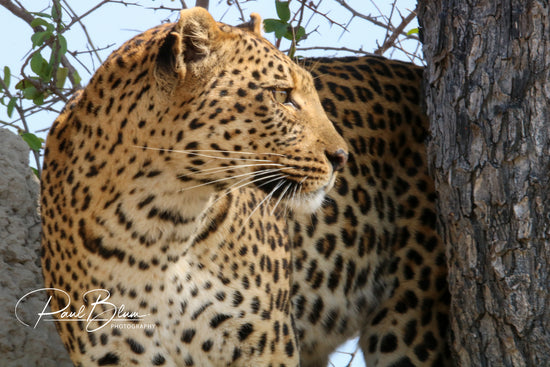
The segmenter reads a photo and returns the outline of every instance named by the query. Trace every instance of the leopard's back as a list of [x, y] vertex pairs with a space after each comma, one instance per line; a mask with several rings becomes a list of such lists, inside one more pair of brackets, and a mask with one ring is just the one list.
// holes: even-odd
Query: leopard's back
[[435, 195], [433, 181], [428, 173], [425, 141], [428, 135], [429, 124], [422, 105], [422, 69], [415, 65], [374, 56], [310, 59], [305, 61], [306, 68], [311, 71], [324, 109], [350, 147], [349, 161], [324, 203], [320, 212], [312, 216], [298, 216], [291, 228], [295, 248], [293, 300], [298, 333], [301, 337], [302, 358], [305, 366], [324, 365], [329, 353], [341, 343], [357, 333], [361, 334], [360, 344], [369, 366], [413, 366], [444, 365], [448, 357], [447, 337], [449, 296], [447, 288], [445, 250], [436, 230]]

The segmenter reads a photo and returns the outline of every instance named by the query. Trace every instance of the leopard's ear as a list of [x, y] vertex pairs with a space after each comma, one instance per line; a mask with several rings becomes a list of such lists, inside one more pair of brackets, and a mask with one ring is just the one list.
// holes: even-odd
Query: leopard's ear
[[170, 84], [177, 84], [178, 79], [183, 80], [192, 64], [198, 64], [210, 55], [212, 51], [215, 47], [221, 32], [217, 23], [211, 15], [204, 8], [197, 7], [180, 11], [180, 19], [169, 34], [165, 38], [159, 50], [156, 62], [156, 77], [160, 84], [170, 88]]
[[251, 32], [252, 32], [258, 36], [262, 36], [262, 32], [263, 28], [262, 20], [260, 15], [256, 13], [251, 13], [250, 18], [252, 18], [248, 22], [241, 24], [236, 27], [240, 28], [245, 29]]
[[200, 7], [196, 7], [191, 9], [181, 11], [179, 20], [175, 29], [175, 33], [179, 34], [181, 49], [179, 53], [183, 58], [185, 63], [196, 61], [208, 56], [220, 32], [218, 24], [206, 9]]

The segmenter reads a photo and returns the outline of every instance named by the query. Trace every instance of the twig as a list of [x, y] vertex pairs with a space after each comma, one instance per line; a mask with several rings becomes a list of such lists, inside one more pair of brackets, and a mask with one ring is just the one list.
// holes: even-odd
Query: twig
[[70, 6], [68, 2], [66, 0], [62, 0], [65, 6], [68, 10], [69, 15], [70, 15], [72, 20], [76, 20], [80, 25], [85, 35], [88, 42], [92, 48], [92, 50], [100, 64], [103, 62], [100, 57], [95, 46], [94, 45], [88, 32], [86, 27], [82, 21], [82, 17], [78, 17], [78, 16]]
[[387, 28], [387, 24], [384, 23], [379, 21], [374, 17], [369, 15], [365, 15], [357, 11], [346, 3], [344, 0], [334, 0], [337, 2], [341, 5], [346, 9], [351, 12], [353, 17], [356, 17], [364, 19], [374, 24], [383, 28]]
[[234, 3], [237, 7], [238, 10], [240, 14], [240, 19], [243, 23], [246, 22], [246, 18], [242, 9], [240, 5], [239, 0], [235, 0]]
[[[365, 55], [372, 55], [372, 52], [369, 52], [361, 50], [352, 49], [345, 47], [339, 47], [319, 46], [313, 46], [309, 47], [300, 47], [296, 48], [296, 51], [305, 51], [316, 50], [337, 51], [351, 52], [353, 53]], [[288, 50], [283, 51], [287, 53]]]
[[416, 13], [417, 9], [416, 8], [405, 18], [404, 18], [399, 26], [393, 30], [392, 34], [385, 40], [384, 44], [377, 49], [374, 53], [378, 55], [383, 55], [390, 47], [394, 46], [395, 42], [399, 36], [404, 33], [405, 27], [416, 17]]
[[154, 7], [145, 7], [145, 9], [150, 10], [154, 10], [155, 12], [159, 10], [164, 10], [172, 12], [178, 12], [182, 9], [181, 8], [177, 8], [167, 7], [161, 4], [160, 6]]
[[[364, 19], [372, 23], [373, 24], [383, 28], [386, 29], [390, 27], [392, 32], [394, 31], [393, 27], [391, 27], [391, 25], [381, 22], [375, 17], [367, 15], [365, 15], [357, 11], [349, 5], [347, 4], [345, 0], [334, 0], [341, 5], [346, 9], [351, 12], [353, 17], [356, 17]], [[417, 39], [418, 38], [412, 36], [408, 36], [408, 37], [413, 39]], [[401, 35], [407, 36], [406, 33], [402, 32], [401, 31]]]
[[330, 24], [330, 26], [335, 25], [341, 28], [346, 31], [347, 31], [347, 27], [338, 22], [337, 22], [328, 16], [328, 13], [323, 13], [316, 9], [319, 5], [320, 1], [318, 5], [314, 6], [309, 5], [305, 0], [302, 0], [302, 1], [308, 9], [312, 11], [313, 13], [318, 14], [325, 18]]

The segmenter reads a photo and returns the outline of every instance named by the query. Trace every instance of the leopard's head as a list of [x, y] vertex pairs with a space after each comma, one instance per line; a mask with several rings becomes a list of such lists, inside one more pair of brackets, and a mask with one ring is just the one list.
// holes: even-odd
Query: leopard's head
[[181, 192], [197, 197], [247, 185], [255, 185], [277, 202], [282, 198], [293, 207], [308, 212], [319, 207], [327, 191], [332, 187], [338, 170], [347, 162], [347, 145], [324, 112], [315, 89], [311, 75], [295, 63], [261, 36], [261, 19], [255, 14], [249, 23], [237, 28], [216, 22], [205, 9], [195, 8], [181, 11], [179, 22], [154, 28], [133, 39], [112, 55], [103, 67], [112, 74], [128, 75], [128, 81], [123, 80], [115, 87], [123, 89], [116, 94], [132, 95], [124, 120], [124, 144], [131, 144], [149, 165], [147, 169], [162, 172], [155, 179], [168, 190], [177, 186]]

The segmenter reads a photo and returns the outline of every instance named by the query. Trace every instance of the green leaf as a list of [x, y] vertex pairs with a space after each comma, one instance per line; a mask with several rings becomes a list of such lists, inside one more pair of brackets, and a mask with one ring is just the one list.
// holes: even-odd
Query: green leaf
[[57, 81], [56, 83], [56, 87], [60, 89], [63, 88], [64, 85], [68, 75], [68, 69], [63, 67], [57, 69], [56, 77]]
[[31, 149], [38, 152], [41, 149], [43, 141], [44, 140], [31, 133], [25, 132], [21, 134], [22, 139], [29, 145], [30, 149]]
[[22, 90], [24, 98], [28, 99], [33, 100], [39, 96], [40, 95], [39, 91], [32, 85]]
[[37, 169], [33, 167], [30, 167], [31, 169], [38, 179], [40, 179], [40, 177], [39, 173]]
[[30, 14], [41, 17], [46, 18], [51, 18], [51, 16], [49, 14], [40, 12], [30, 12]]
[[81, 80], [81, 78], [76, 70], [75, 70], [73, 74], [74, 82], [75, 86], [76, 85], [80, 84]]
[[51, 68], [47, 61], [45, 60], [39, 52], [35, 52], [32, 57], [30, 63], [32, 71], [36, 73], [44, 81], [49, 81], [51, 78]]
[[276, 19], [265, 19], [264, 22], [264, 28], [266, 33], [276, 32], [275, 33], [276, 38], [281, 38], [287, 33], [289, 25], [286, 23]]
[[51, 26], [47, 21], [41, 18], [36, 18], [31, 21], [30, 26], [34, 28], [35, 27], [42, 26], [48, 28], [48, 26]]
[[289, 1], [276, 1], [275, 4], [276, 4], [276, 8], [277, 14], [279, 18], [282, 22], [286, 23], [289, 21], [291, 13], [290, 12], [289, 5]]
[[295, 32], [296, 42], [298, 42], [303, 39], [306, 35], [306, 31], [304, 27], [301, 26], [297, 28], [299, 29], [295, 29]]
[[23, 90], [28, 87], [33, 85], [26, 79], [22, 79], [24, 80], [20, 80], [16, 85], [15, 88], [19, 90]]
[[10, 84], [11, 78], [11, 72], [9, 67], [7, 66], [5, 66], [4, 69], [4, 84], [5, 84], [8, 89]]
[[52, 32], [46, 31], [35, 32], [31, 37], [31, 39], [33, 44], [33, 48], [39, 46], [40, 46], [48, 39], [52, 36]]
[[44, 102], [45, 95], [43, 94], [39, 94], [33, 99], [33, 103], [38, 106], [42, 105]]
[[58, 36], [59, 48], [59, 58], [67, 52], [67, 41], [65, 37], [61, 35]]
[[40, 18], [35, 18], [30, 24], [32, 28], [39, 27], [45, 27], [46, 31], [51, 33], [53, 32], [55, 28], [53, 24], [49, 23], [44, 19]]
[[419, 28], [414, 28], [412, 29], [407, 32], [407, 36], [409, 36], [413, 34], [418, 34], [419, 32]]
[[285, 38], [292, 41], [294, 36], [297, 44], [305, 35], [305, 30], [304, 28], [300, 26], [299, 28], [294, 28], [294, 30], [295, 34], [293, 35], [292, 30], [290, 29], [287, 30], [284, 35]]
[[43, 61], [45, 61], [42, 56], [39, 52], [35, 52], [37, 53], [34, 53], [31, 59], [30, 64], [32, 71], [36, 74], [40, 74], [41, 71], [43, 66]]
[[12, 97], [9, 102], [7, 106], [7, 113], [10, 118], [11, 118], [14, 109], [17, 101], [17, 99], [16, 97]]
[[60, 14], [59, 9], [60, 11], [59, 2], [60, 1], [54, 1], [52, 6], [51, 13], [51, 18], [55, 20], [60, 19]]

